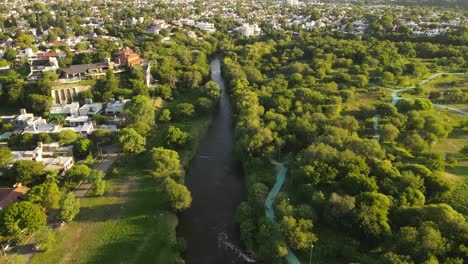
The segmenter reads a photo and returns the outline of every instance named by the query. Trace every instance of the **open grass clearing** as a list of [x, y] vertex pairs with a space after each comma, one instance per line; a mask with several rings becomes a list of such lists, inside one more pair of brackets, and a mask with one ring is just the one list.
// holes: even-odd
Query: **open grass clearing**
[[161, 184], [157, 181], [152, 179], [145, 165], [146, 159], [144, 155], [131, 159], [122, 159], [117, 167], [120, 176], [109, 181], [109, 190], [104, 197], [95, 197], [89, 196], [83, 199], [81, 211], [74, 222], [70, 223], [58, 232], [56, 246], [47, 252], [36, 254], [30, 263], [174, 263], [179, 254], [175, 246], [175, 228], [177, 224], [177, 217], [168, 211], [165, 195], [161, 189]]

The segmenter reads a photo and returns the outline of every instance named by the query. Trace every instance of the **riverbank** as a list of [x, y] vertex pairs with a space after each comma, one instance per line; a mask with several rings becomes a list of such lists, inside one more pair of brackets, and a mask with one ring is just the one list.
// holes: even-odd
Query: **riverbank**
[[[121, 157], [108, 175], [108, 190], [104, 197], [96, 197], [88, 195], [81, 200], [81, 211], [73, 222], [67, 225], [57, 233], [56, 244], [49, 251], [36, 254], [31, 263], [62, 263], [79, 262], [108, 263], [176, 263], [181, 259], [179, 246], [176, 236], [176, 228], [178, 224], [178, 216], [172, 212], [168, 206], [161, 182], [153, 179], [148, 151], [137, 155], [125, 155]], [[196, 152], [199, 142], [206, 132], [211, 122], [212, 114], [205, 114], [184, 122], [170, 122], [157, 125], [150, 133], [145, 149], [149, 150], [154, 147], [163, 145], [161, 141], [169, 125], [174, 125], [191, 134], [192, 141], [190, 145], [178, 152], [182, 163], [186, 168]], [[184, 94], [169, 102], [158, 104], [158, 108], [168, 108], [182, 102], [189, 102], [194, 103], [198, 95], [190, 94]]]
[[192, 193], [192, 207], [181, 214], [180, 224], [178, 228], [178, 234], [185, 239], [187, 247], [185, 255], [186, 262], [191, 264], [218, 263], [238, 263], [235, 261], [245, 260], [245, 254], [242, 253], [238, 226], [235, 220], [237, 207], [243, 198], [243, 186], [241, 165], [232, 156], [231, 151], [234, 145], [234, 138], [231, 103], [221, 73], [219, 57], [211, 61], [211, 78], [222, 90], [218, 109], [213, 116], [213, 120], [205, 136], [198, 147], [196, 154], [189, 167], [185, 180], [186, 185]]

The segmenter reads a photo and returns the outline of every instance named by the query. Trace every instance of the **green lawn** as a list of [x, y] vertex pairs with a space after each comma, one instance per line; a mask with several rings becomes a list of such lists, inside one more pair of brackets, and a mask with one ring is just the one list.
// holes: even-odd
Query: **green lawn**
[[177, 225], [177, 216], [168, 211], [166, 199], [159, 182], [152, 179], [144, 168], [145, 157], [137, 157], [121, 163], [117, 166], [119, 173], [119, 177], [109, 181], [109, 190], [105, 197], [87, 197], [83, 199], [81, 211], [74, 222], [65, 226], [58, 234], [56, 246], [47, 252], [37, 254], [32, 258], [32, 263], [174, 263], [179, 255], [176, 246], [175, 229]]
[[[103, 197], [87, 197], [82, 200], [82, 209], [75, 221], [65, 226], [58, 234], [56, 246], [47, 252], [35, 254], [31, 263], [174, 263], [180, 258], [176, 243], [176, 228], [178, 221], [177, 216], [169, 211], [165, 195], [162, 190], [161, 182], [151, 177], [151, 172], [148, 168], [150, 155], [148, 151], [137, 156], [123, 156], [114, 165], [118, 172], [118, 177], [112, 178], [109, 182], [109, 192]], [[159, 123], [148, 140], [147, 150], [162, 144], [164, 132], [169, 125], [175, 125], [192, 135], [192, 143], [188, 148], [179, 151], [182, 164], [187, 167], [196, 150], [199, 142], [205, 133], [211, 121], [211, 115], [206, 115], [184, 122], [172, 122], [164, 124]], [[177, 103], [184, 102], [194, 103], [198, 96], [193, 94], [186, 96], [179, 96], [178, 100], [163, 104], [159, 101], [155, 102], [158, 108], [165, 107], [172, 109]]]
[[[468, 80], [468, 76], [466, 74], [464, 75], [457, 75], [445, 74], [435, 78], [429, 82], [421, 86], [426, 90], [433, 91], [443, 91], [446, 89], [451, 88], [466, 89], [465, 83], [466, 84]], [[451, 82], [454, 81], [454, 83]]]

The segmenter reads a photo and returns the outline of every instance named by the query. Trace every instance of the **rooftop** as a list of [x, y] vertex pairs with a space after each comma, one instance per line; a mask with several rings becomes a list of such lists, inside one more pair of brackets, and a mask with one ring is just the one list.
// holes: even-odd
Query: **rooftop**
[[29, 188], [26, 187], [19, 184], [12, 188], [0, 188], [0, 210], [8, 207], [17, 202], [24, 200], [25, 195], [29, 189]]

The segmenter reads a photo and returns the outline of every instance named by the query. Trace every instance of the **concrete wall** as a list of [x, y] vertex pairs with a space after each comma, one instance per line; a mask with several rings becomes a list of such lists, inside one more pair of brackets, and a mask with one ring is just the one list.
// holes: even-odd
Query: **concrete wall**
[[78, 85], [58, 85], [53, 87], [51, 91], [51, 96], [52, 96], [54, 100], [54, 104], [70, 103], [74, 101], [77, 101], [77, 97], [78, 93], [91, 89], [91, 86], [87, 85], [80, 85], [76, 84]]

